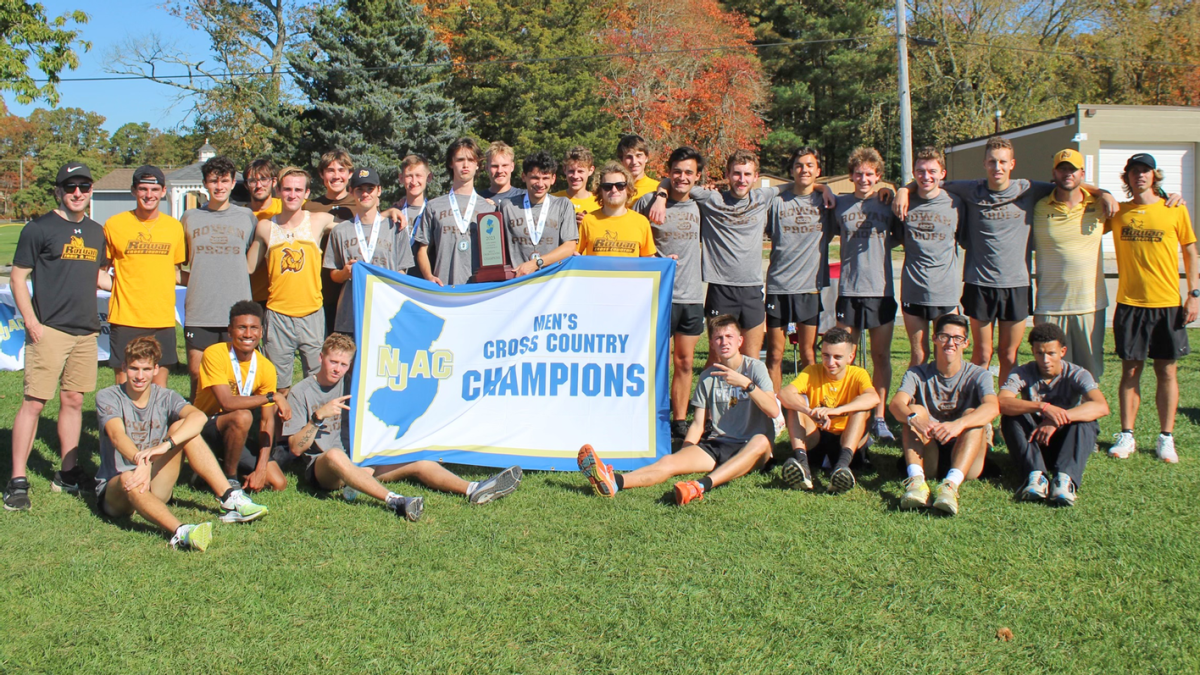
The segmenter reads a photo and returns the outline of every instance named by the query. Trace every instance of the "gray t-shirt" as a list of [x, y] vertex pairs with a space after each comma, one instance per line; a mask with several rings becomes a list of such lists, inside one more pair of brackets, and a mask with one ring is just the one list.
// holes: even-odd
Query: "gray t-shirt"
[[251, 288], [247, 265], [247, 251], [254, 237], [257, 221], [252, 210], [240, 206], [232, 205], [221, 211], [212, 211], [204, 207], [190, 209], [184, 213], [181, 220], [187, 242], [190, 273], [185, 303], [185, 321], [188, 326], [203, 327], [227, 327], [229, 323], [228, 311], [235, 302], [251, 299]]
[[[660, 257], [677, 256], [672, 300], [674, 304], [703, 304], [705, 298], [701, 279], [700, 210], [694, 198], [678, 202], [668, 198], [666, 205], [666, 214], [662, 225], [651, 223], [655, 246]], [[634, 210], [646, 217], [657, 197], [653, 192], [638, 199], [634, 206]]]
[[739, 200], [729, 192], [697, 188], [690, 192], [699, 207], [701, 217], [702, 275], [704, 282], [732, 286], [762, 286], [762, 243], [766, 225], [767, 212], [774, 197], [779, 194], [779, 187], [767, 187], [751, 189], [747, 196]]
[[[292, 410], [292, 417], [284, 423], [282, 435], [288, 437], [300, 432], [311, 420], [312, 413], [330, 401], [345, 395], [345, 379], [327, 388], [320, 385], [314, 375], [306, 378], [291, 388], [286, 397]], [[326, 419], [323, 426], [318, 429], [312, 445], [305, 454], [318, 455], [330, 449], [340, 449], [344, 451], [346, 445], [343, 430], [348, 431], [348, 425], [343, 424], [347, 411], [343, 411], [342, 415]]]
[[893, 296], [893, 268], [890, 250], [894, 245], [891, 235], [893, 218], [891, 207], [882, 203], [876, 195], [861, 199], [850, 194], [838, 196], [833, 215], [833, 225], [840, 237], [840, 257], [841, 261], [839, 296], [872, 298]]
[[960, 228], [960, 238], [966, 253], [963, 268], [963, 282], [977, 285], [996, 288], [1016, 288], [1030, 286], [1031, 230], [1035, 204], [1053, 190], [1053, 184], [1018, 179], [1011, 181], [1008, 187], [1001, 191], [990, 191], [985, 180], [949, 181], [942, 188], [963, 198], [967, 219], [965, 228]]
[[[469, 214], [465, 211], [471, 195], [448, 194], [429, 201], [423, 219], [422, 229], [416, 234], [416, 242], [431, 247], [429, 254], [433, 274], [446, 285], [458, 285], [470, 282], [478, 268], [474, 250], [478, 226], [475, 219], [479, 213], [493, 211], [497, 208], [487, 203], [482, 196], [477, 197], [473, 212]], [[452, 197], [457, 201], [460, 215], [469, 222], [467, 233], [460, 233], [450, 203]]]
[[[397, 224], [389, 219], [383, 219], [370, 264], [405, 274], [414, 266], [413, 254], [406, 242], [407, 234], [398, 228]], [[362, 261], [363, 256], [353, 220], [345, 220], [336, 224], [328, 237], [323, 258], [323, 267], [330, 270], [342, 269], [346, 264]], [[347, 282], [341, 285], [334, 326], [334, 331], [354, 335], [353, 306], [351, 284]], [[375, 223], [363, 221], [361, 225], [365, 239], [364, 246], [369, 245]]]
[[105, 430], [105, 426], [111, 419], [123, 419], [126, 434], [139, 450], [150, 449], [164, 442], [171, 424], [180, 419], [182, 410], [188, 403], [174, 390], [151, 383], [149, 401], [145, 408], [138, 408], [127, 394], [123, 385], [114, 385], [96, 392], [95, 405], [100, 431], [100, 468], [96, 479], [107, 481], [124, 472], [135, 469], [136, 465], [126, 459], [118, 450]]
[[[709, 367], [701, 373], [691, 400], [691, 405], [705, 410], [712, 427], [710, 440], [728, 442], [745, 443], [758, 434], [763, 434], [770, 438], [774, 435], [773, 421], [750, 399], [750, 394], [741, 388], [731, 386], [715, 375], [716, 367]], [[768, 372], [762, 361], [744, 355], [738, 372], [750, 378], [760, 388], [767, 392], [772, 392], [773, 388]]]
[[828, 213], [824, 207], [822, 195], [817, 191], [802, 197], [788, 189], [774, 198], [768, 212], [767, 233], [772, 243], [766, 286], [767, 294], [791, 294], [814, 293], [829, 285], [828, 245], [832, 235]]
[[904, 245], [904, 260], [901, 281], [901, 301], [906, 304], [938, 307], [955, 306], [959, 303], [961, 278], [958, 257], [958, 235], [960, 224], [965, 223], [962, 199], [941, 189], [937, 196], [929, 200], [913, 195], [905, 220], [892, 219], [895, 228], [893, 240]]
[[1087, 393], [1099, 387], [1088, 370], [1070, 362], [1062, 361], [1063, 369], [1058, 376], [1047, 382], [1043, 379], [1034, 361], [1014, 368], [1001, 389], [1011, 392], [1026, 400], [1039, 403], [1044, 402], [1065, 409], [1069, 409], [1078, 406]]
[[490, 199], [499, 207], [503, 201], [513, 199], [524, 196], [528, 192], [524, 189], [510, 185], [508, 189], [502, 192], [493, 192], [490, 187], [478, 191], [481, 197]]
[[398, 238], [409, 247], [413, 257], [413, 264], [409, 271], [410, 276], [421, 277], [415, 262], [417, 249], [416, 236], [422, 228], [424, 220], [424, 209], [428, 204], [428, 200], [419, 206], [408, 205], [404, 199], [393, 205], [397, 208], [403, 208], [408, 224], [406, 228], [398, 233]]
[[936, 363], [932, 362], [909, 368], [904, 375], [898, 391], [909, 394], [915, 404], [923, 406], [929, 411], [931, 418], [941, 422], [948, 422], [958, 420], [969, 410], [981, 406], [984, 397], [995, 394], [991, 374], [980, 366], [964, 361], [958, 373], [951, 377], [944, 377], [938, 372]]
[[559, 246], [568, 241], [577, 241], [579, 237], [574, 208], [569, 199], [547, 195], [541, 204], [531, 204], [530, 213], [535, 225], [541, 217], [543, 209], [548, 209], [543, 230], [537, 244], [534, 244], [527, 225], [524, 207], [524, 196], [503, 202], [500, 208], [505, 223], [506, 241], [510, 265], [514, 268], [532, 259], [533, 252], [545, 256]]

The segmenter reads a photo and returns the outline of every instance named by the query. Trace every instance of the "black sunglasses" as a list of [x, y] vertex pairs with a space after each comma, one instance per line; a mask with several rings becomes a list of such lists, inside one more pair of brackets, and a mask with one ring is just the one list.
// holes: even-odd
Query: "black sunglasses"
[[614, 189], [621, 190], [625, 190], [629, 184], [625, 181], [621, 181], [619, 182], [606, 183], [604, 182], [600, 183], [601, 190], [606, 192]]
[[68, 194], [74, 193], [77, 190], [85, 194], [89, 193], [92, 189], [92, 183], [72, 183], [61, 185], [64, 192]]

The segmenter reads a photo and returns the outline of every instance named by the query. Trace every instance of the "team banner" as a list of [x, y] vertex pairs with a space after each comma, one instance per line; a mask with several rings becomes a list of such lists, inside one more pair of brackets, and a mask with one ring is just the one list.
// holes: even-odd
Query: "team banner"
[[528, 470], [575, 470], [577, 449], [589, 442], [621, 471], [643, 466], [670, 452], [669, 417], [669, 327], [675, 261], [655, 258], [609, 258], [576, 256], [534, 274], [503, 282], [444, 287], [364, 263], [354, 264], [352, 286], [359, 349], [354, 368], [351, 405], [352, 460], [361, 465], [383, 465], [427, 459], [470, 465], [500, 467], [516, 464]]

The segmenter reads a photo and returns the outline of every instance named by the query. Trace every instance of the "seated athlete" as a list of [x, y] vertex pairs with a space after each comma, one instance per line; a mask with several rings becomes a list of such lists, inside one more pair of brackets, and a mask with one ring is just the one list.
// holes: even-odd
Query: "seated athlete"
[[101, 432], [100, 439], [101, 466], [98, 476], [97, 496], [100, 509], [106, 515], [117, 519], [135, 513], [173, 535], [170, 544], [175, 548], [192, 548], [203, 552], [211, 541], [212, 523], [182, 524], [168, 507], [184, 455], [193, 470], [219, 498], [222, 522], [248, 522], [266, 515], [268, 510], [250, 500], [241, 490], [230, 487], [209, 447], [199, 436], [206, 420], [204, 413], [184, 400], [177, 392], [153, 383], [160, 370], [161, 347], [153, 337], [144, 336], [133, 339], [124, 350], [122, 367], [126, 376], [124, 383], [106, 388], [96, 393], [96, 409]]
[[343, 379], [353, 361], [356, 349], [353, 339], [343, 334], [335, 334], [326, 339], [322, 347], [318, 372], [300, 382], [288, 392], [293, 414], [282, 428], [290, 455], [306, 460], [305, 478], [314, 489], [335, 490], [345, 486], [384, 501], [387, 506], [410, 521], [418, 521], [423, 511], [423, 497], [408, 497], [389, 491], [381, 483], [414, 479], [433, 489], [465, 495], [471, 504], [484, 504], [512, 493], [519, 485], [522, 473], [520, 467], [513, 466], [483, 481], [468, 483], [436, 462], [427, 460], [376, 467], [360, 467], [352, 463], [345, 449], [349, 425], [343, 425], [344, 413], [349, 410], [349, 395], [344, 395]]
[[[614, 474], [612, 467], [604, 464], [591, 445], [583, 445], [578, 456], [579, 469], [588, 479], [597, 495], [611, 498], [621, 489], [656, 485], [683, 474], [708, 472], [701, 480], [680, 481], [674, 485], [675, 502], [680, 505], [703, 498], [705, 492], [764, 466], [771, 456], [774, 431], [772, 420], [780, 414], [765, 365], [761, 361], [741, 354], [743, 337], [736, 318], [730, 315], [720, 315], [709, 320], [708, 331], [711, 348], [717, 355], [715, 363], [700, 374], [691, 402], [695, 409], [693, 421], [678, 452], [662, 458], [650, 465], [625, 474]], [[711, 420], [712, 431], [707, 438], [702, 438], [706, 420]]]
[[856, 456], [860, 458], [869, 438], [867, 428], [872, 412], [878, 404], [878, 395], [866, 370], [853, 364], [857, 348], [849, 332], [840, 328], [832, 328], [825, 333], [820, 348], [821, 364], [808, 365], [793, 382], [781, 388], [779, 399], [784, 409], [793, 453], [782, 465], [781, 477], [792, 488], [813, 490], [810, 462], [832, 464], [829, 491], [838, 493], [850, 490], [857, 483], [850, 467]]
[[[222, 465], [231, 486], [240, 487], [239, 476], [243, 477], [245, 488], [256, 491], [269, 487], [274, 490], [284, 490], [287, 483], [278, 463], [269, 458], [276, 431], [277, 418], [286, 422], [292, 415], [286, 396], [276, 390], [276, 369], [258, 350], [263, 330], [263, 308], [256, 302], [243, 299], [230, 308], [229, 341], [216, 343], [205, 349], [202, 356], [199, 381], [200, 389], [194, 403], [209, 419], [202, 432], [205, 442], [222, 453]], [[253, 422], [253, 410], [260, 410], [257, 458], [246, 446]]]
[[[1096, 420], [1109, 414], [1109, 406], [1088, 369], [1065, 360], [1068, 351], [1065, 332], [1057, 324], [1045, 323], [1034, 327], [1028, 338], [1035, 361], [1012, 369], [998, 396], [1002, 432], [1011, 457], [1018, 468], [1029, 479], [1019, 495], [1024, 501], [1044, 501], [1048, 498], [1053, 505], [1073, 506], [1087, 460], [1095, 448], [1099, 428]], [[1045, 475], [1048, 468], [1054, 473], [1052, 485]]]
[[945, 478], [937, 489], [933, 507], [952, 515], [958, 512], [958, 489], [963, 481], [978, 478], [982, 471], [986, 454], [984, 430], [999, 413], [990, 373], [982, 367], [963, 360], [962, 353], [969, 345], [969, 320], [963, 315], [947, 314], [938, 318], [934, 323], [935, 362], [909, 367], [889, 407], [896, 419], [905, 421], [902, 438], [904, 459], [908, 476], [900, 508], [913, 509], [929, 505], [930, 492], [926, 480], [926, 471]]

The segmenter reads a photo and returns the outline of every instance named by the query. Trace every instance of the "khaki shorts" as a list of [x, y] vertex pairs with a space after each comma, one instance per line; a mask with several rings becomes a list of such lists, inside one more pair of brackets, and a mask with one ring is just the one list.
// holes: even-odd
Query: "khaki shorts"
[[1060, 327], [1067, 336], [1067, 349], [1066, 360], [1088, 370], [1098, 383], [1104, 370], [1103, 350], [1106, 327], [1106, 318], [1104, 309], [1092, 313], [1065, 315], [1035, 315], [1034, 324], [1051, 323]]
[[24, 386], [25, 396], [42, 400], [50, 400], [61, 385], [62, 390], [86, 393], [96, 390], [98, 357], [96, 332], [81, 336], [71, 335], [44, 325], [42, 337], [38, 343], [31, 343], [27, 332], [25, 353]]

